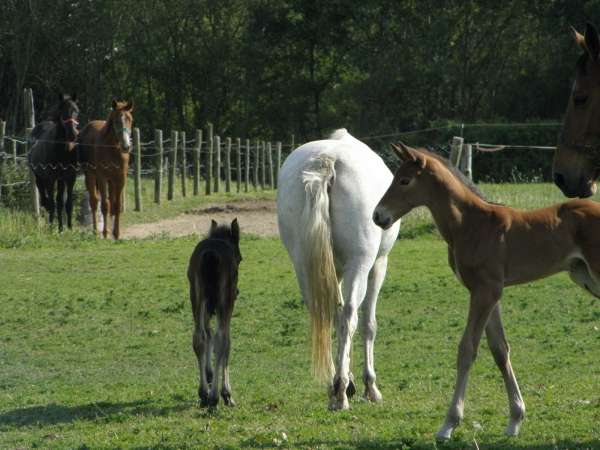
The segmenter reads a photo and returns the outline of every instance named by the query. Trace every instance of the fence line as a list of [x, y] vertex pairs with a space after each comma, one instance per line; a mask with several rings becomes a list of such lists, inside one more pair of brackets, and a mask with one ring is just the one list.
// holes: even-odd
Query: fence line
[[[135, 211], [143, 211], [141, 177], [154, 177], [154, 203], [161, 204], [164, 169], [168, 170], [167, 191], [167, 201], [175, 197], [175, 185], [177, 177], [181, 177], [181, 196], [186, 198], [188, 177], [192, 180], [194, 197], [200, 195], [200, 184], [203, 177], [206, 184], [205, 195], [221, 192], [221, 181], [224, 182], [225, 192], [232, 193], [232, 180], [236, 183], [235, 192], [249, 192], [251, 185], [255, 190], [276, 189], [280, 167], [287, 154], [296, 148], [295, 136], [291, 134], [291, 143], [286, 143], [236, 138], [234, 143], [230, 137], [222, 138], [214, 133], [212, 124], [207, 124], [206, 134], [201, 130], [196, 130], [195, 138], [187, 139], [184, 131], [171, 131], [170, 139], [163, 139], [162, 130], [154, 130], [154, 140], [142, 142], [139, 128], [133, 130], [132, 162], [129, 173], [134, 178]], [[33, 142], [27, 139], [32, 127], [28, 127], [25, 137], [7, 135], [5, 122], [0, 121], [0, 188], [17, 188], [28, 185], [35, 186], [32, 170], [67, 170], [96, 169], [95, 164], [30, 164], [26, 159]], [[472, 176], [472, 149], [482, 152], [496, 152], [508, 149], [530, 149], [555, 150], [553, 146], [498, 144], [453, 142], [450, 158], [467, 176]], [[443, 126], [363, 137], [358, 139], [366, 140], [390, 138], [428, 133], [434, 131], [483, 127], [559, 127], [559, 122], [539, 123], [480, 123], [450, 124]], [[17, 181], [5, 179], [7, 164], [26, 166], [30, 172], [30, 179]], [[31, 199], [36, 211], [36, 202], [37, 189], [31, 189]], [[58, 142], [50, 140], [36, 140], [35, 142]], [[19, 155], [18, 146], [26, 150]], [[108, 164], [103, 164], [103, 168], [110, 168]], [[233, 151], [235, 160], [231, 161]], [[34, 125], [29, 120], [27, 125]]]

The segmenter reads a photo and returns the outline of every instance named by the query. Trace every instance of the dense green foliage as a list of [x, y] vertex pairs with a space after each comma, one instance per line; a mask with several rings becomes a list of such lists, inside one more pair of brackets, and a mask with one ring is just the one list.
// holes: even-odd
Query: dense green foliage
[[56, 91], [79, 93], [85, 119], [105, 116], [111, 97], [135, 98], [137, 124], [146, 130], [155, 127], [189, 129], [213, 122], [222, 135], [279, 138], [295, 133], [300, 141], [320, 137], [331, 127], [347, 126], [357, 137], [420, 128], [442, 121], [468, 122], [497, 120], [518, 121], [561, 118], [566, 103], [574, 61], [579, 53], [569, 34], [569, 24], [582, 28], [586, 21], [600, 23], [598, 0], [509, 1], [393, 0], [335, 0], [324, 2], [313, 0], [138, 0], [131, 2], [116, 0], [67, 0], [31, 2], [4, 0], [0, 20], [0, 116], [9, 119], [9, 129], [19, 128], [22, 87], [33, 87], [39, 111], [53, 103]]
[[[443, 417], [453, 387], [455, 354], [466, 316], [467, 294], [448, 270], [444, 243], [430, 236], [399, 241], [391, 255], [387, 279], [381, 294], [378, 311], [379, 331], [375, 350], [376, 366], [384, 403], [376, 406], [354, 398], [349, 412], [327, 412], [326, 392], [309, 375], [307, 314], [300, 299], [291, 264], [279, 240], [243, 237], [241, 246], [244, 257], [240, 274], [240, 295], [233, 320], [231, 379], [237, 407], [213, 412], [196, 407], [197, 371], [191, 344], [191, 317], [184, 271], [196, 239], [190, 238], [116, 242], [73, 239], [51, 240], [37, 248], [0, 251], [0, 305], [0, 448], [104, 449], [265, 448], [481, 449], [579, 449], [600, 447], [600, 367], [597, 350], [600, 343], [600, 305], [562, 275], [536, 283], [507, 289], [503, 301], [508, 337], [528, 412], [520, 438], [506, 439], [502, 434], [508, 412], [502, 380], [484, 343], [470, 379], [465, 421], [448, 445], [436, 444], [433, 436]], [[360, 379], [362, 351], [357, 335], [352, 372]]]

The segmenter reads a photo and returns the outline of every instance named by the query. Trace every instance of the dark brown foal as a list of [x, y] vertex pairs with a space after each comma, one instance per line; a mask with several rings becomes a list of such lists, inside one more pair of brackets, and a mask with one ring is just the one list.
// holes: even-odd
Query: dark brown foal
[[[237, 219], [234, 219], [230, 226], [224, 225], [218, 226], [216, 222], [212, 221], [208, 237], [197, 245], [190, 259], [188, 270], [188, 277], [190, 288], [190, 297], [195, 326], [193, 337], [193, 347], [198, 360], [200, 375], [199, 395], [201, 406], [216, 406], [218, 402], [219, 388], [219, 376], [222, 376], [221, 396], [226, 406], [234, 406], [229, 378], [228, 365], [230, 350], [230, 322], [237, 294], [238, 268], [242, 258], [239, 247], [240, 231]], [[209, 319], [216, 315], [217, 319], [216, 333], [213, 337]], [[211, 357], [214, 347], [216, 372], [213, 377]]]

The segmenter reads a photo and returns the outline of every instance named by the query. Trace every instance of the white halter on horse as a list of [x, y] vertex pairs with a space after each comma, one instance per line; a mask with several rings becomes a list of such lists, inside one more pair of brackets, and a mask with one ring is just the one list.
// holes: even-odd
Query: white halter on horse
[[[302, 295], [311, 315], [313, 358], [313, 369], [316, 376], [329, 382], [330, 409], [348, 409], [348, 399], [355, 391], [350, 365], [352, 338], [358, 324], [358, 308], [364, 302], [362, 322], [365, 352], [364, 382], [366, 399], [377, 402], [382, 399], [375, 383], [373, 348], [376, 331], [376, 301], [387, 270], [387, 256], [397, 238], [400, 221], [385, 231], [375, 225], [372, 219], [373, 210], [391, 183], [393, 177], [381, 158], [366, 145], [353, 137], [343, 128], [333, 133], [330, 139], [310, 142], [293, 151], [284, 163], [279, 173], [277, 205], [280, 235], [293, 263]], [[334, 368], [331, 349], [331, 324], [336, 322], [338, 341], [338, 353]]]

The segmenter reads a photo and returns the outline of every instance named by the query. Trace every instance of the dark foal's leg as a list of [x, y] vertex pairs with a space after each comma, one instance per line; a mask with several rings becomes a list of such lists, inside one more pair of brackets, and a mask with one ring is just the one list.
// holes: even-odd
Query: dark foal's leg
[[57, 182], [56, 205], [57, 215], [59, 227], [59, 232], [63, 232], [63, 207], [64, 199], [65, 185], [64, 180], [58, 178]]
[[73, 192], [74, 186], [76, 179], [75, 175], [66, 181], [67, 195], [65, 208], [66, 208], [67, 223], [67, 227], [72, 230], [72, 223], [73, 201]]
[[208, 406], [208, 393], [209, 383], [206, 376], [206, 356], [208, 352], [207, 338], [206, 317], [206, 309], [201, 294], [197, 289], [198, 284], [194, 281], [190, 286], [190, 297], [194, 312], [194, 320], [195, 326], [193, 336], [193, 348], [197, 358], [199, 370], [199, 381], [198, 396], [202, 407]]
[[217, 314], [217, 327], [216, 334], [214, 338], [215, 342], [215, 352], [216, 368], [209, 396], [209, 403], [214, 406], [218, 403], [219, 381], [219, 376], [222, 376], [222, 386], [220, 393], [226, 406], [236, 406], [231, 394], [231, 389], [229, 377], [228, 365], [230, 350], [230, 325], [231, 311], [227, 311], [222, 316]]

